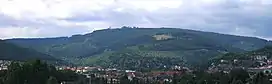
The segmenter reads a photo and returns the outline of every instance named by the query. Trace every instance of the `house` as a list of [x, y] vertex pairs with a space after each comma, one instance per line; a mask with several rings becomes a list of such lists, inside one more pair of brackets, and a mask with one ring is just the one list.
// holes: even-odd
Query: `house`
[[7, 70], [8, 69], [7, 66], [2, 66], [4, 67], [0, 67], [0, 70]]
[[126, 73], [134, 72], [133, 73], [137, 71], [131, 70], [125, 70]]
[[272, 65], [272, 60], [267, 60], [267, 64], [269, 65]]
[[267, 56], [258, 55], [253, 58], [256, 60], [267, 60]]

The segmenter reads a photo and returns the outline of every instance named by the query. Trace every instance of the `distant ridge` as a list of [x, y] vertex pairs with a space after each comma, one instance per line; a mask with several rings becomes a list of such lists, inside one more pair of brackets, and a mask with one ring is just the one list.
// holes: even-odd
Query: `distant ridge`
[[36, 51], [32, 49], [30, 49], [19, 47], [15, 45], [2, 40], [0, 40], [0, 59], [3, 60], [32, 60], [36, 59], [47, 60], [55, 61], [58, 59], [56, 59], [53, 57], [52, 57], [49, 55], [44, 54]]
[[[242, 52], [246, 51], [255, 50], [271, 44], [272, 43], [266, 40], [254, 37], [249, 37], [239, 36], [209, 32], [198, 31], [185, 29], [169, 28], [141, 28], [121, 27], [123, 28], [98, 30], [91, 33], [86, 34], [82, 35], [74, 35], [70, 37], [50, 38], [23, 39], [9, 39], [5, 41], [12, 43], [22, 47], [30, 48], [49, 55], [54, 56], [59, 59], [65, 60], [77, 64], [97, 65], [101, 65], [108, 66], [113, 65], [117, 67], [129, 67], [126, 65], [120, 65], [123, 63], [115, 63], [120, 62], [131, 64], [130, 66], [134, 66], [138, 62], [131, 60], [136, 60], [149, 59], [142, 63], [151, 64], [155, 66], [164, 65], [160, 63], [168, 63], [174, 59], [181, 59], [179, 60], [174, 60], [180, 64], [193, 64], [202, 63], [207, 61], [211, 58], [228, 52]], [[137, 66], [152, 66], [150, 65], [144, 65], [138, 64]], [[126, 63], [129, 59], [132, 63]]]

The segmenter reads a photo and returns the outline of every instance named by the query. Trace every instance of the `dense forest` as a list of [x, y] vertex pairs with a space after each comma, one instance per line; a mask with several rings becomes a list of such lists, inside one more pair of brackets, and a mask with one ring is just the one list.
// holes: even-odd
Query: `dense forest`
[[54, 66], [46, 64], [46, 63], [39, 60], [35, 60], [33, 61], [29, 61], [22, 63], [17, 62], [13, 62], [8, 66], [8, 70], [1, 70], [0, 73], [0, 84], [59, 84], [62, 82], [77, 82], [75, 83], [84, 82], [80, 84], [85, 84], [83, 83], [87, 81], [82, 76], [78, 74], [73, 71], [67, 70], [57, 70]]
[[[120, 66], [124, 68], [131, 68], [120, 64], [121, 62], [126, 63], [131, 60], [130, 58], [137, 60], [143, 59], [147, 59], [148, 61], [143, 60], [146, 65], [140, 64], [135, 61], [130, 62], [130, 64], [134, 64], [132, 68], [139, 66], [146, 66], [150, 65], [149, 69], [150, 68], [156, 68], [162, 65], [167, 65], [171, 64], [170, 61], [178, 61], [180, 62], [175, 64], [181, 64], [189, 66], [198, 65], [207, 62], [211, 58], [223, 54], [230, 52], [241, 52], [258, 49], [271, 44], [269, 41], [262, 39], [251, 37], [247, 37], [230, 35], [208, 32], [199, 31], [183, 29], [169, 28], [143, 28], [123, 27], [121, 28], [98, 30], [88, 34], [82, 35], [74, 35], [70, 37], [48, 38], [26, 39], [10, 39], [5, 41], [13, 43], [19, 46], [32, 49], [55, 57], [56, 58], [67, 61], [71, 63], [82, 65], [95, 65], [106, 66], [111, 65], [116, 66]], [[155, 65], [157, 66], [150, 66]]]

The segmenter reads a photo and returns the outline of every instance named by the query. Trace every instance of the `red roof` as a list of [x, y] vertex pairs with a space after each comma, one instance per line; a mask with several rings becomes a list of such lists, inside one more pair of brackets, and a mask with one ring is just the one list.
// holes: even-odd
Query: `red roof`
[[177, 71], [167, 71], [165, 72], [152, 72], [152, 75], [168, 75], [181, 74], [181, 72]]

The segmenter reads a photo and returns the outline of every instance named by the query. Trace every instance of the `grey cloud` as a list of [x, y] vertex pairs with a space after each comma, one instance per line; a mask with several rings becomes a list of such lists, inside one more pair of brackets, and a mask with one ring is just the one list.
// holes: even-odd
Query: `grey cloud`
[[6, 15], [0, 13], [0, 19], [1, 17], [0, 22], [0, 27], [14, 26], [19, 26], [18, 24], [20, 24], [20, 26], [23, 26], [26, 24], [28, 24], [28, 21], [21, 21]]
[[[151, 12], [143, 9], [126, 9], [126, 8], [122, 11], [115, 11], [116, 7], [109, 6], [109, 7], [99, 11], [86, 11], [68, 18], [58, 19], [63, 20], [70, 22], [75, 22], [79, 23], [84, 22], [104, 22], [109, 24], [107, 25], [100, 25], [103, 27], [111, 26], [118, 27], [126, 25], [130, 26], [153, 27], [168, 27], [183, 28], [208, 31], [223, 33], [241, 35], [254, 36], [266, 38], [272, 38], [272, 33], [270, 33], [272, 25], [270, 22], [272, 22], [272, 5], [267, 4], [255, 3], [245, 3], [238, 0], [222, 0], [225, 1], [218, 4], [214, 4], [207, 6], [195, 6], [190, 2], [193, 0], [185, 0], [185, 5], [178, 8], [163, 8], [156, 11]], [[80, 26], [76, 25], [72, 26], [62, 26], [50, 21], [45, 21], [45, 23], [40, 23], [35, 21], [10, 19], [10, 17], [6, 17], [0, 20], [0, 26], [16, 25], [23, 26], [28, 26], [42, 28], [46, 31], [46, 30], [51, 29], [58, 31], [62, 31], [65, 33], [59, 33], [62, 35], [73, 35], [71, 34], [87, 31], [83, 29], [79, 29], [87, 26]], [[1, 14], [0, 17], [4, 17]], [[66, 30], [65, 27], [69, 27]], [[48, 36], [48, 34], [42, 36]]]
[[104, 17], [90, 14], [86, 13], [88, 14], [83, 14], [75, 16], [74, 16], [67, 18], [59, 19], [61, 20], [65, 20], [75, 22], [80, 22], [93, 21], [102, 21], [106, 20]]
[[[87, 16], [77, 16], [73, 18], [84, 18], [84, 21], [92, 21], [101, 20], [112, 24], [117, 26], [128, 25], [138, 26], [146, 25], [147, 28], [149, 24], [150, 25], [158, 27], [175, 27], [193, 29], [200, 30], [217, 32], [231, 34], [245, 35], [262, 37], [267, 38], [272, 38], [272, 33], [269, 32], [272, 31], [270, 22], [272, 22], [272, 18], [270, 10], [272, 9], [272, 5], [257, 4], [251, 3], [244, 3], [237, 0], [223, 0], [226, 1], [219, 4], [215, 4], [210, 6], [196, 7], [190, 4], [174, 9], [165, 8], [155, 12], [151, 12], [143, 10], [126, 10], [121, 12], [119, 11], [113, 11], [114, 8], [108, 8], [107, 10], [91, 12], [95, 15]], [[76, 21], [78, 20], [73, 20]]]
[[[88, 32], [87, 28], [88, 28], [87, 26], [75, 25], [71, 25], [67, 26], [65, 25], [61, 25], [54, 21], [43, 19], [18, 19], [11, 17], [8, 16], [3, 14], [0, 14], [0, 28], [8, 28], [12, 27], [27, 28], [30, 30], [38, 30], [38, 33], [34, 33], [37, 35], [32, 35], [32, 37], [50, 37], [65, 36], [69, 36], [73, 34], [79, 34], [83, 32]], [[1, 32], [6, 32], [4, 31], [0, 31]], [[91, 32], [90, 30], [89, 32]], [[29, 33], [31, 33], [30, 31]]]

